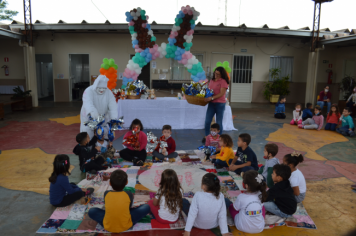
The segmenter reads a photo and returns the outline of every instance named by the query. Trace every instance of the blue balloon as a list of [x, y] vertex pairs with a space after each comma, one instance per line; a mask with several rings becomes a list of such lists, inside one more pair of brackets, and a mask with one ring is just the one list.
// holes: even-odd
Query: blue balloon
[[168, 38], [169, 44], [170, 45], [172, 46], [177, 42], [175, 38]]
[[194, 31], [195, 25], [196, 24], [191, 24], [191, 29], [193, 29]]
[[176, 55], [175, 58], [175, 60], [179, 60], [178, 61], [182, 60], [182, 56], [180, 55]]
[[151, 28], [150, 24], [147, 23], [146, 25], [146, 29], [150, 30]]

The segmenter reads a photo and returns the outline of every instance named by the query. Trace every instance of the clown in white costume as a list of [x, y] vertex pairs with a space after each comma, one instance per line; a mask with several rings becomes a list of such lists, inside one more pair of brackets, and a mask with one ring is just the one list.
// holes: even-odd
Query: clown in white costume
[[108, 131], [108, 127], [107, 123], [112, 119], [117, 119], [118, 117], [117, 103], [113, 94], [107, 87], [108, 78], [103, 75], [99, 75], [95, 81], [93, 85], [89, 86], [83, 93], [83, 105], [80, 114], [81, 122], [80, 132], [87, 132], [91, 139], [94, 135], [94, 131], [88, 127], [84, 125], [84, 122], [89, 120], [89, 114], [93, 119], [97, 119], [99, 115], [105, 115], [105, 122], [103, 125], [105, 132], [105, 138], [107, 138]]

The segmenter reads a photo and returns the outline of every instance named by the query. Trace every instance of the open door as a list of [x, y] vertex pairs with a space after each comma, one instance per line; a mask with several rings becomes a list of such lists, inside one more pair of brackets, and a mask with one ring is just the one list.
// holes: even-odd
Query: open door
[[70, 101], [80, 101], [82, 100], [82, 96], [85, 89], [90, 86], [89, 62], [89, 54], [69, 54], [70, 74], [69, 83]]
[[[141, 73], [138, 77], [138, 80], [144, 81], [143, 82], [146, 86], [150, 88], [150, 63], [149, 63], [143, 67]], [[131, 54], [130, 57], [130, 59], [132, 59], [134, 55], [135, 54]]]
[[54, 97], [53, 78], [53, 74], [52, 55], [50, 54], [37, 54], [35, 55], [36, 63], [36, 68], [37, 86], [38, 98], [42, 101], [54, 101]]

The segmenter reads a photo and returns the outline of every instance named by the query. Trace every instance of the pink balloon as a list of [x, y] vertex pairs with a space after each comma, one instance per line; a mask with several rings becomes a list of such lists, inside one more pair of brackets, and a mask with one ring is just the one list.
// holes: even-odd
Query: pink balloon
[[186, 65], [188, 60], [187, 59], [183, 59], [179, 61], [178, 62], [184, 65]]
[[185, 14], [187, 14], [188, 11], [185, 7], [183, 10], [182, 8], [182, 12]]
[[147, 16], [146, 14], [146, 20], [150, 19], [149, 18], [148, 14]]
[[146, 28], [146, 23], [142, 23], [142, 27], [145, 28]]
[[169, 37], [173, 39], [174, 37], [175, 39], [175, 37], [172, 33]]
[[189, 36], [193, 34], [194, 32], [194, 30], [190, 29], [192, 30], [187, 31], [186, 35], [187, 34]]
[[206, 82], [208, 82], [208, 79], [203, 80]]
[[137, 79], [139, 75], [135, 73], [132, 77], [133, 80], [137, 80]]
[[129, 24], [129, 26], [133, 26], [135, 24], [134, 21], [130, 21]]
[[188, 51], [185, 51], [183, 55], [182, 54], [182, 58], [184, 58], [188, 59], [192, 58], [193, 55], [191, 55], [193, 54]]
[[203, 83], [205, 81], [203, 80], [199, 80], [199, 83]]
[[193, 11], [192, 10], [188, 10], [188, 15], [193, 15]]

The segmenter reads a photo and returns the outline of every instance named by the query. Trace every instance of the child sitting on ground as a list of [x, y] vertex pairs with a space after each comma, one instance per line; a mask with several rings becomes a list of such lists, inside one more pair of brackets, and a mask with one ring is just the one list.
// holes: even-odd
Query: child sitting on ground
[[211, 124], [210, 133], [206, 138], [205, 146], [212, 146], [216, 148], [216, 153], [220, 152], [220, 148], [221, 148], [219, 143], [219, 139], [220, 135], [219, 136], [220, 129], [220, 125], [216, 123]]
[[311, 103], [307, 103], [306, 107], [303, 111], [302, 116], [302, 121], [304, 121], [308, 119], [308, 118], [312, 118], [313, 116], [313, 114], [312, 109], [313, 111], [312, 105]]
[[211, 229], [219, 226], [222, 235], [224, 236], [233, 235], [228, 232], [227, 222], [227, 218], [225, 204], [224, 199], [224, 195], [220, 191], [220, 181], [214, 173], [208, 173], [203, 176], [202, 181], [201, 187], [203, 191], [195, 193], [190, 206], [187, 221], [186, 223], [184, 236], [189, 236], [193, 226], [200, 229]]
[[244, 172], [248, 171], [249, 170], [258, 170], [258, 163], [256, 155], [253, 150], [249, 147], [249, 145], [251, 141], [251, 137], [248, 133], [244, 133], [239, 135], [237, 145], [238, 143], [238, 148], [236, 154], [236, 155], [232, 161], [231, 159], [229, 163], [230, 165], [228, 170], [233, 171], [237, 174], [242, 176]]
[[221, 150], [220, 153], [217, 154], [210, 157], [212, 159], [212, 163], [214, 163], [216, 168], [219, 169], [224, 167], [228, 167], [230, 165], [230, 161], [234, 158], [234, 153], [232, 148], [233, 146], [233, 142], [230, 136], [226, 134], [221, 134], [219, 140], [219, 145], [221, 146]]
[[348, 135], [351, 137], [355, 136], [354, 129], [354, 124], [352, 119], [350, 115], [350, 109], [349, 107], [345, 107], [343, 111], [343, 113], [340, 119], [342, 121], [342, 125], [341, 128], [337, 128], [336, 130], [337, 132], [343, 134], [341, 135], [348, 136]]
[[134, 119], [131, 124], [130, 127], [130, 131], [126, 133], [123, 139], [127, 139], [131, 137], [129, 136], [135, 135], [137, 139], [137, 143], [134, 143], [129, 145], [124, 149], [119, 152], [121, 158], [122, 158], [127, 161], [134, 162], [132, 163], [136, 166], [143, 166], [147, 156], [146, 148], [147, 142], [147, 137], [145, 133], [143, 131], [143, 126], [140, 120], [138, 119]]
[[317, 105], [314, 110], [315, 116], [314, 114], [313, 118], [309, 118], [306, 120], [301, 123], [303, 124], [299, 124], [298, 127], [302, 129], [315, 129], [319, 131], [323, 126], [324, 118], [321, 112], [321, 107]]
[[285, 155], [283, 159], [283, 164], [289, 166], [291, 170], [291, 176], [289, 179], [292, 189], [293, 189], [296, 200], [298, 203], [303, 201], [305, 197], [307, 188], [305, 179], [302, 173], [299, 169], [296, 168], [298, 164], [303, 162], [304, 159], [302, 155], [298, 153], [294, 152], [295, 153]]
[[101, 149], [102, 148], [98, 147], [93, 148], [93, 147], [95, 143], [93, 143], [89, 142], [89, 135], [85, 132], [81, 132], [76, 136], [76, 140], [78, 143], [73, 150], [74, 154], [78, 155], [80, 164], [80, 170], [84, 172], [90, 172], [90, 171], [94, 172], [107, 169], [108, 168], [101, 165], [105, 164], [105, 160], [101, 157], [95, 158], [98, 153]]
[[124, 188], [128, 182], [128, 177], [126, 173], [122, 170], [115, 170], [110, 177], [110, 184], [113, 190], [104, 192], [104, 198], [105, 210], [95, 207], [90, 209], [88, 213], [89, 217], [97, 222], [107, 231], [115, 233], [119, 233], [125, 231], [129, 229], [144, 217], [150, 212], [150, 207], [146, 204], [142, 205], [136, 208], [132, 208], [133, 200], [133, 194], [129, 191], [125, 191]]
[[226, 206], [229, 210], [231, 215], [234, 220], [236, 228], [241, 231], [248, 233], [259, 233], [263, 231], [265, 224], [264, 218], [265, 212], [262, 203], [266, 201], [267, 197], [266, 188], [266, 184], [263, 180], [263, 176], [256, 171], [250, 170], [245, 173], [243, 177], [243, 182], [247, 191], [239, 195], [233, 204], [232, 204], [230, 200], [226, 199]]
[[68, 175], [70, 175], [69, 171], [70, 165], [70, 161], [68, 155], [60, 154], [55, 157], [53, 164], [53, 171], [49, 179], [50, 185], [49, 196], [51, 204], [56, 207], [65, 207], [81, 199], [82, 200], [83, 205], [88, 199], [82, 199], [83, 198], [89, 195], [94, 192], [94, 188], [80, 189], [77, 185], [73, 183], [69, 183]]
[[293, 118], [291, 122], [289, 123], [292, 125], [298, 125], [302, 123], [302, 119], [303, 113], [301, 109], [301, 104], [297, 103], [295, 106], [295, 110], [293, 112]]
[[292, 216], [296, 212], [297, 208], [297, 202], [292, 187], [291, 187], [289, 179], [291, 175], [291, 170], [289, 166], [280, 164], [278, 164], [273, 167], [273, 172], [272, 177], [275, 184], [267, 192], [268, 196], [266, 201], [264, 204], [265, 210], [273, 214], [283, 218], [287, 218]]
[[89, 145], [92, 144], [94, 148], [99, 147], [100, 147], [100, 156], [105, 160], [108, 158], [113, 158], [116, 150], [115, 149], [113, 146], [113, 143], [108, 141], [104, 139], [104, 135], [100, 129], [96, 129], [94, 132], [94, 137], [90, 140]]
[[285, 111], [285, 106], [286, 98], [284, 96], [280, 96], [278, 101], [275, 106], [275, 113], [274, 117], [278, 119], [284, 119], [286, 118]]
[[175, 140], [171, 137], [172, 131], [172, 129], [170, 125], [164, 125], [162, 129], [162, 132], [163, 136], [159, 139], [167, 142], [167, 148], [165, 148], [161, 149], [160, 146], [156, 147], [152, 154], [154, 158], [155, 157], [159, 160], [163, 160], [168, 161], [170, 160], [175, 161], [175, 158], [179, 155], [177, 154], [179, 153], [175, 152], [176, 148]]
[[334, 103], [331, 107], [330, 111], [327, 116], [325, 128], [325, 130], [337, 131], [336, 130], [337, 125], [340, 123], [340, 118], [341, 116], [337, 105], [335, 104]]
[[272, 143], [269, 144], [266, 144], [264, 150], [264, 159], [266, 159], [265, 165], [260, 168], [258, 172], [260, 175], [261, 173], [264, 178], [264, 180], [267, 184], [268, 188], [271, 188], [274, 184], [272, 177], [273, 170], [273, 166], [277, 164], [279, 164], [279, 160], [275, 157], [277, 155], [278, 151], [278, 147], [276, 144]]
[[183, 190], [178, 179], [178, 177], [175, 171], [171, 169], [167, 169], [162, 172], [161, 176], [161, 180], [159, 184], [159, 188], [154, 199], [151, 199], [148, 203], [151, 212], [154, 216], [157, 221], [162, 224], [171, 224], [177, 222], [179, 217], [180, 212], [182, 208], [186, 215], [188, 215], [189, 201], [183, 198]]

